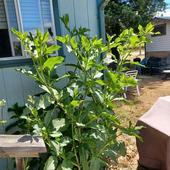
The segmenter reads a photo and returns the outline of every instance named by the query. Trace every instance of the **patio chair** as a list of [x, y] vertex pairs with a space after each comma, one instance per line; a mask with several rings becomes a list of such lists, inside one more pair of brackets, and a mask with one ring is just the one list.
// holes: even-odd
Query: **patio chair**
[[[137, 95], [140, 96], [140, 92], [139, 89], [137, 76], [138, 74], [138, 70], [133, 70], [125, 72], [125, 75], [129, 77], [133, 77], [137, 82], [136, 87]], [[126, 92], [128, 88], [128, 86], [124, 87], [124, 89], [125, 91], [123, 95], [126, 100], [127, 97]]]

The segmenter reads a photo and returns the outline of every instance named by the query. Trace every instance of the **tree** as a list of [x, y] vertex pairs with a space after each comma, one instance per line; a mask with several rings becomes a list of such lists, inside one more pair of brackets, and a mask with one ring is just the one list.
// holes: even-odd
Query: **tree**
[[117, 37], [122, 31], [123, 30], [130, 27], [134, 28], [134, 30], [137, 30], [138, 25], [146, 26], [156, 14], [157, 11], [161, 11], [165, 10], [166, 6], [165, 0], [110, 0], [107, 4], [105, 8], [106, 24], [106, 32], [111, 35], [116, 33]]

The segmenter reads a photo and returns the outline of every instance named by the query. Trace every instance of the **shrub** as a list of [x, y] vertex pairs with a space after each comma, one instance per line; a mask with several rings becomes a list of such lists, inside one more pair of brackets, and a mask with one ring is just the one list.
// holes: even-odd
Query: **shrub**
[[[42, 136], [47, 146], [48, 152], [44, 159], [48, 159], [45, 164], [42, 160], [39, 169], [61, 170], [69, 170], [73, 169], [84, 170], [99, 170], [106, 166], [108, 157], [115, 160], [121, 155], [125, 155], [125, 144], [121, 141], [117, 140], [117, 136], [124, 133], [138, 137], [137, 133], [138, 127], [132, 126], [130, 122], [128, 127], [123, 127], [116, 115], [116, 106], [114, 100], [122, 94], [125, 86], [132, 86], [136, 84], [133, 78], [126, 77], [122, 72], [125, 70], [124, 65], [133, 48], [138, 47], [149, 41], [147, 37], [153, 30], [153, 26], [149, 23], [146, 28], [139, 26], [139, 33], [135, 34], [133, 29], [127, 29], [113, 42], [113, 36], [107, 36], [108, 41], [104, 44], [97, 36], [89, 38], [87, 29], [81, 27], [78, 29], [74, 28], [72, 31], [69, 27], [69, 20], [68, 15], [61, 18], [68, 32], [67, 35], [56, 37], [56, 40], [62, 43], [70, 54], [75, 58], [76, 62], [75, 64], [64, 63], [64, 56], [56, 56], [56, 51], [61, 48], [59, 45], [50, 43], [48, 31], [44, 34], [37, 30], [36, 34], [27, 33], [23, 33], [13, 30], [20, 40], [26, 52], [32, 58], [34, 71], [21, 69], [20, 71], [34, 79], [45, 92], [38, 97], [34, 96], [29, 96], [26, 106], [29, 111], [25, 116], [22, 116], [33, 129], [33, 134]], [[118, 61], [111, 53], [111, 49], [117, 47], [121, 57]], [[59, 76], [58, 71], [58, 67], [73, 67], [64, 74]], [[106, 66], [113, 61], [117, 64], [117, 68], [114, 72]], [[62, 87], [57, 85], [65, 79], [66, 84]]]

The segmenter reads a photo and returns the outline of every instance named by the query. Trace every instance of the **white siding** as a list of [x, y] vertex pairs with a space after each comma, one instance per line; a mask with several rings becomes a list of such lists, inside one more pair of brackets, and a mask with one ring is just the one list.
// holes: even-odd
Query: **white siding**
[[[91, 30], [90, 33], [91, 36], [98, 35], [99, 31], [98, 26], [98, 15], [97, 4], [96, 0], [58, 0], [59, 6], [59, 13], [60, 17], [66, 14], [69, 14], [70, 20], [70, 25], [72, 29], [75, 25], [77, 28], [80, 27], [80, 26], [88, 28]], [[61, 33], [64, 34], [66, 33], [65, 29], [63, 25], [61, 25]]]
[[[66, 14], [68, 14], [70, 19], [70, 27], [72, 28], [77, 27], [75, 28], [83, 27], [91, 29], [89, 34], [91, 37], [99, 34], [98, 21], [98, 15], [97, 4], [96, 0], [58, 0], [59, 12], [59, 16], [61, 17]], [[75, 57], [71, 56], [67, 51], [65, 47], [64, 49], [64, 54], [66, 57], [65, 62], [68, 63], [75, 63]], [[61, 34], [63, 35], [68, 34], [68, 33], [64, 26], [60, 20], [61, 30]], [[65, 71], [73, 69], [68, 67], [66, 68], [65, 69]], [[64, 68], [63, 68], [61, 72], [62, 73], [64, 69]]]
[[[97, 1], [95, 0], [88, 0], [88, 7], [87, 9], [88, 13], [88, 17], [89, 27], [91, 31], [90, 30], [90, 35], [92, 36], [97, 35], [99, 34], [99, 30], [98, 26], [99, 28], [98, 21], [99, 18], [98, 17], [98, 12]], [[103, 26], [104, 28], [104, 25]]]
[[[7, 125], [11, 123], [10, 117], [11, 117], [10, 113], [8, 113], [7, 109], [13, 105], [13, 104], [17, 103], [21, 106], [25, 104], [28, 95], [33, 95], [40, 92], [40, 90], [36, 83], [26, 76], [20, 73], [15, 70], [17, 68], [1, 68], [0, 71], [0, 99], [2, 99], [6, 100], [6, 104], [2, 111], [1, 113], [0, 111], [0, 120], [3, 116], [3, 119], [7, 121], [6, 125], [5, 126], [4, 126], [0, 126], [0, 133], [3, 134], [4, 132], [5, 127]], [[10, 168], [13, 167], [12, 160], [14, 161], [14, 159], [0, 159], [0, 170], [12, 169]]]
[[[17, 103], [20, 105], [24, 105], [24, 104], [26, 101], [28, 95], [33, 95], [39, 92], [40, 92], [40, 90], [35, 82], [26, 76], [16, 71], [16, 68], [1, 68], [0, 71], [0, 99], [2, 99], [6, 100], [6, 103], [5, 107], [3, 111], [4, 119], [7, 120], [7, 124], [11, 123], [10, 122], [10, 116], [7, 110], [10, 107], [14, 104]], [[2, 131], [2, 127], [0, 127], [0, 134]]]
[[167, 23], [166, 28], [166, 35], [151, 37], [152, 43], [147, 45], [146, 46], [146, 50], [147, 52], [156, 51], [170, 51], [170, 23]]

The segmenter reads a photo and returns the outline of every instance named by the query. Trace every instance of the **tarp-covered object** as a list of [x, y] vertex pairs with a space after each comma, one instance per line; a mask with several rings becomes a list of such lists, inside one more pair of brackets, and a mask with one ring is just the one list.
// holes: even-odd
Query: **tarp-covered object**
[[143, 142], [137, 139], [137, 146], [139, 154], [139, 164], [145, 167], [160, 170], [170, 170], [170, 96], [165, 96], [167, 97], [160, 97], [148, 112], [147, 112], [141, 117], [139, 119], [137, 123], [138, 126], [144, 126], [144, 128], [140, 130], [140, 135], [143, 139]]

